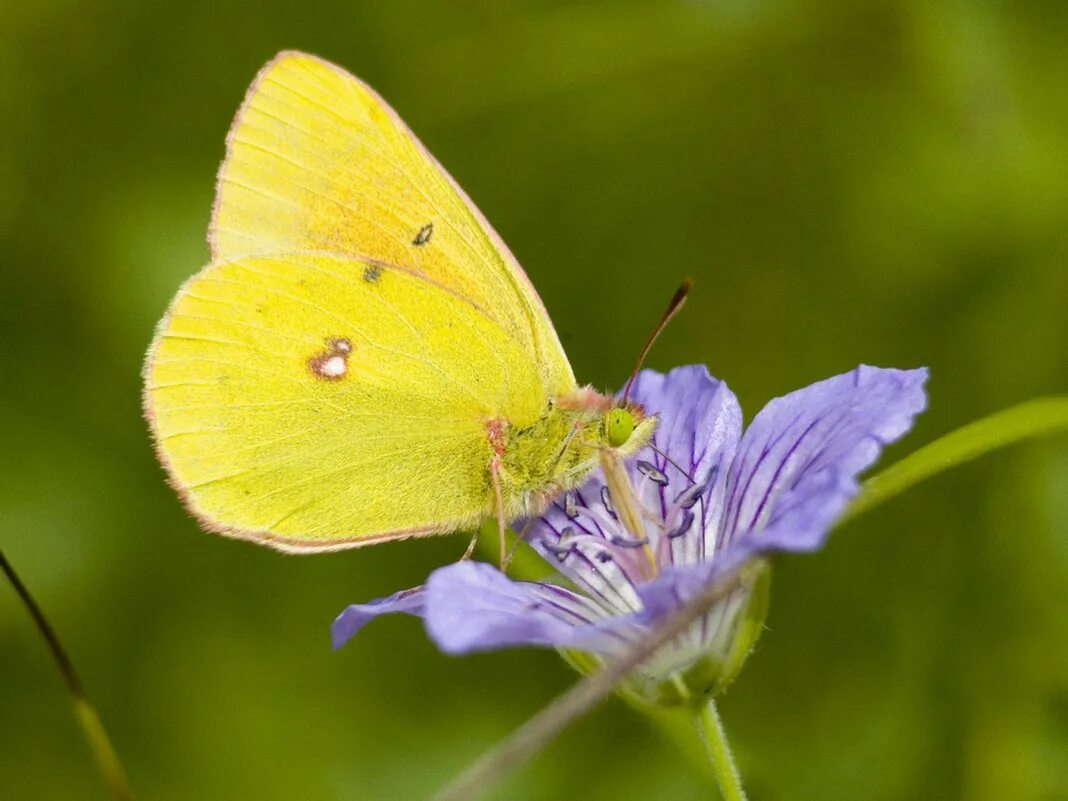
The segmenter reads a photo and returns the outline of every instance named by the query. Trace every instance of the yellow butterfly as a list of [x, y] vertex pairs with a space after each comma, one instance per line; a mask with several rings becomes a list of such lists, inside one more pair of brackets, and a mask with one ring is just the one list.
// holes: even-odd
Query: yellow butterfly
[[172, 484], [206, 528], [290, 551], [331, 550], [408, 537], [471, 529], [492, 516], [503, 522], [539, 513], [558, 494], [581, 483], [607, 452], [615, 461], [647, 444], [657, 421], [636, 407], [579, 387], [542, 302], [517, 262], [474, 205], [381, 98], [346, 71], [313, 56], [287, 51], [270, 62], [255, 79], [228, 135], [209, 234], [213, 262], [183, 285], [157, 330], [145, 364], [145, 413]]

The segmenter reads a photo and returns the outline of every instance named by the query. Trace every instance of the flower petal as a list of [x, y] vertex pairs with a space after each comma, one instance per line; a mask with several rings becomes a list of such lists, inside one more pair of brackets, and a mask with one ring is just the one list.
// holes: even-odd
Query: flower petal
[[397, 592], [390, 596], [372, 601], [368, 603], [350, 605], [338, 615], [331, 627], [332, 644], [335, 650], [341, 647], [368, 623], [380, 615], [394, 613], [404, 613], [420, 617], [425, 615], [426, 588], [421, 586]]
[[[666, 457], [648, 448], [632, 461], [631, 475], [637, 485], [639, 460], [647, 459], [670, 479], [667, 486], [647, 487], [645, 495], [655, 492], [658, 508], [653, 510], [664, 518], [669, 531], [683, 524], [685, 512], [692, 512], [695, 535], [672, 537], [668, 548], [664, 549], [667, 564], [688, 564], [703, 560], [712, 554], [724, 507], [723, 501], [726, 476], [742, 434], [742, 413], [736, 398], [723, 381], [713, 378], [704, 365], [687, 365], [672, 370], [666, 375], [650, 370], [642, 370], [635, 382], [631, 396], [661, 420], [652, 442]], [[682, 494], [696, 487], [698, 492], [696, 504]], [[687, 471], [686, 477], [679, 474], [679, 467]]]
[[661, 620], [669, 616], [703, 591], [712, 583], [722, 580], [729, 572], [745, 563], [759, 553], [751, 543], [742, 542], [716, 555], [715, 560], [665, 569], [654, 579], [640, 586], [639, 591], [644, 610], [636, 617], [635, 622], [645, 626], [654, 626]]
[[457, 654], [523, 645], [577, 648], [608, 654], [617, 652], [627, 641], [618, 624], [588, 598], [556, 585], [513, 581], [489, 564], [465, 561], [437, 569], [427, 581], [426, 626], [429, 635], [443, 652]]
[[928, 375], [925, 368], [906, 371], [861, 366], [852, 372], [840, 375], [771, 401], [755, 418], [743, 437], [727, 482], [727, 509], [718, 545], [722, 548], [740, 537], [751, 538], [757, 550], [811, 550], [821, 546], [832, 524], [858, 489], [857, 475], [876, 461], [883, 447], [910, 430], [914, 417], [927, 406], [923, 385]]
[[741, 434], [741, 411], [736, 399], [725, 383], [712, 377], [704, 364], [679, 366], [665, 375], [653, 370], [641, 370], [632, 387], [631, 398], [641, 404], [647, 412], [660, 416], [660, 423], [655, 435], [658, 447], [675, 461], [691, 469], [698, 462], [722, 451], [734, 452]]

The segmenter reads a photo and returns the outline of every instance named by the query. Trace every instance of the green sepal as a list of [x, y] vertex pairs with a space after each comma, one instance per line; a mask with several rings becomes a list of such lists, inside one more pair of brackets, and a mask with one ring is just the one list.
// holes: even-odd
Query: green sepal
[[743, 579], [743, 585], [751, 580], [750, 594], [746, 607], [740, 615], [731, 646], [723, 663], [722, 670], [712, 691], [715, 696], [725, 691], [740, 672], [763, 632], [770, 605], [771, 571], [770, 564], [765, 560], [759, 560], [749, 567]]

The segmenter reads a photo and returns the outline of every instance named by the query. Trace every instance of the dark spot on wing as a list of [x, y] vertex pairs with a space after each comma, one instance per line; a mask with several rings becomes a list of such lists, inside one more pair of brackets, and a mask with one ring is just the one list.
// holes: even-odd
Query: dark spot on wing
[[376, 283], [381, 276], [383, 270], [378, 264], [370, 264], [365, 267], [363, 274], [363, 281], [370, 283]]
[[353, 350], [352, 341], [343, 337], [327, 337], [326, 342], [326, 349], [310, 357], [307, 362], [308, 368], [314, 377], [327, 381], [339, 381], [346, 377], [348, 370], [348, 359]]
[[433, 233], [434, 226], [432, 222], [421, 227], [412, 241], [412, 244], [416, 246], [423, 246], [429, 242]]

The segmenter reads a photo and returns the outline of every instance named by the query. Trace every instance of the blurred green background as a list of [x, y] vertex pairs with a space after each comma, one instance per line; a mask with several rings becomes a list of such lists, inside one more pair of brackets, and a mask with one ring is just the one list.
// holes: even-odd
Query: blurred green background
[[[328, 623], [344, 605], [412, 585], [463, 550], [460, 539], [400, 544], [326, 556], [294, 557], [201, 533], [165, 485], [140, 418], [140, 363], [154, 324], [182, 280], [206, 262], [204, 235], [225, 132], [254, 72], [280, 48], [304, 48], [342, 64], [382, 91], [494, 222], [540, 289], [580, 378], [609, 389], [621, 384], [647, 331], [682, 276], [698, 280], [691, 302], [654, 351], [652, 367], [702, 361], [733, 386], [750, 415], [771, 397], [859, 364], [932, 367], [930, 411], [886, 462], [967, 421], [1027, 398], [1068, 389], [1068, 9], [1060, 2], [600, 2], [370, 2], [6, 0], [0, 6], [0, 360], [0, 542], [59, 629], [144, 799], [419, 799], [575, 679], [552, 652], [519, 651], [458, 659], [438, 655], [412, 619], [384, 619], [339, 653], [329, 651]], [[768, 633], [722, 706], [753, 799], [1068, 799], [1068, 444], [1063, 437], [1010, 449], [941, 477], [840, 530], [823, 554], [784, 559], [777, 569]], [[104, 799], [53, 666], [12, 592], [0, 587], [0, 798]], [[714, 799], [708, 780], [660, 731], [616, 700], [583, 721], [491, 796], [498, 799]]]

